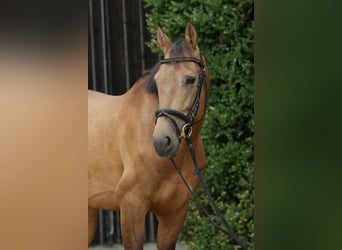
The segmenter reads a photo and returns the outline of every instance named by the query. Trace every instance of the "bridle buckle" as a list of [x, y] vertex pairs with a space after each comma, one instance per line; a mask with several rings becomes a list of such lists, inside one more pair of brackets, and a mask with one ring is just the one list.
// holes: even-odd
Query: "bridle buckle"
[[187, 123], [182, 127], [181, 132], [179, 137], [180, 139], [185, 138], [183, 139], [188, 138], [191, 136], [192, 132], [192, 126], [189, 124]]

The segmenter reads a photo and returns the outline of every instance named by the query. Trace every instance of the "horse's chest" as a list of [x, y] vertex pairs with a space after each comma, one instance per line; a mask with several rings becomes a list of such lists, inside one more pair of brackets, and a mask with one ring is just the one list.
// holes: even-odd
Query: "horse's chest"
[[189, 195], [184, 185], [180, 185], [181, 183], [164, 182], [160, 186], [155, 192], [152, 199], [153, 203], [153, 207], [172, 209], [176, 209], [184, 205], [185, 202], [189, 199]]

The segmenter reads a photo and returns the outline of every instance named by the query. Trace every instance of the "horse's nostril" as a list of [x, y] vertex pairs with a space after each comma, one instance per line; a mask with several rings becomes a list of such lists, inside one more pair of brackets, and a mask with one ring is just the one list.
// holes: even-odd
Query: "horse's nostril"
[[171, 143], [171, 138], [168, 136], [164, 137], [166, 138], [166, 144], [168, 147]]
[[165, 135], [158, 136], [154, 136], [153, 139], [153, 145], [158, 155], [164, 157], [171, 157], [175, 156], [178, 150], [178, 145], [174, 143], [172, 136], [167, 135], [163, 134]]

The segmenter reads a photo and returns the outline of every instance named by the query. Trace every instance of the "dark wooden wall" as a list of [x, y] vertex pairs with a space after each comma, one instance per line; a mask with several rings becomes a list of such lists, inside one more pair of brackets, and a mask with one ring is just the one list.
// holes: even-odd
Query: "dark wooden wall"
[[89, 0], [89, 81], [88, 88], [114, 95], [122, 94], [128, 90], [141, 75], [144, 70], [151, 68], [158, 59], [157, 55], [151, 53], [150, 49], [145, 45], [145, 41], [149, 41], [150, 37], [146, 27], [145, 17], [146, 11], [143, 7], [143, 1], [135, 0]]
[[[135, 0], [89, 0], [88, 24], [89, 34], [88, 32], [89, 51], [88, 88], [113, 95], [119, 95], [125, 93], [141, 75], [143, 71], [151, 68], [156, 63], [158, 59], [157, 55], [152, 54], [150, 50], [144, 43], [150, 39], [149, 33], [146, 28], [145, 15], [148, 10], [144, 10], [143, 1]], [[99, 221], [95, 238], [92, 245], [108, 245], [121, 242], [120, 225], [119, 213], [101, 210], [99, 213]], [[157, 222], [153, 214], [147, 214], [146, 221], [145, 240], [152, 242], [156, 240], [156, 232]]]

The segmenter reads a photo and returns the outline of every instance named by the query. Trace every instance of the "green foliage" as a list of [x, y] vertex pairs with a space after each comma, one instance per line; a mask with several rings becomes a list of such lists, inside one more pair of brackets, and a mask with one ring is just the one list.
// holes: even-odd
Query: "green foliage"
[[[153, 39], [147, 44], [155, 52], [159, 52], [155, 32], [157, 25], [161, 26], [172, 40], [184, 34], [185, 25], [187, 21], [191, 21], [195, 26], [199, 34], [199, 47], [206, 60], [210, 72], [211, 86], [211, 95], [202, 134], [207, 154], [207, 167], [205, 178], [216, 201], [237, 234], [253, 242], [254, 237], [254, 197], [254, 164], [253, 149], [254, 132], [253, 55], [254, 43], [253, 0], [198, 0], [180, 1], [158, 0], [145, 0], [145, 7], [151, 8], [151, 14], [147, 15], [147, 23]], [[185, 240], [191, 249], [202, 250], [213, 249], [217, 250], [240, 249], [234, 242], [214, 227], [196, 205], [195, 201], [192, 201], [186, 222], [181, 235], [181, 239]], [[210, 213], [215, 214], [208, 204], [208, 200], [201, 189], [198, 189], [197, 194], [201, 201], [208, 209]]]

